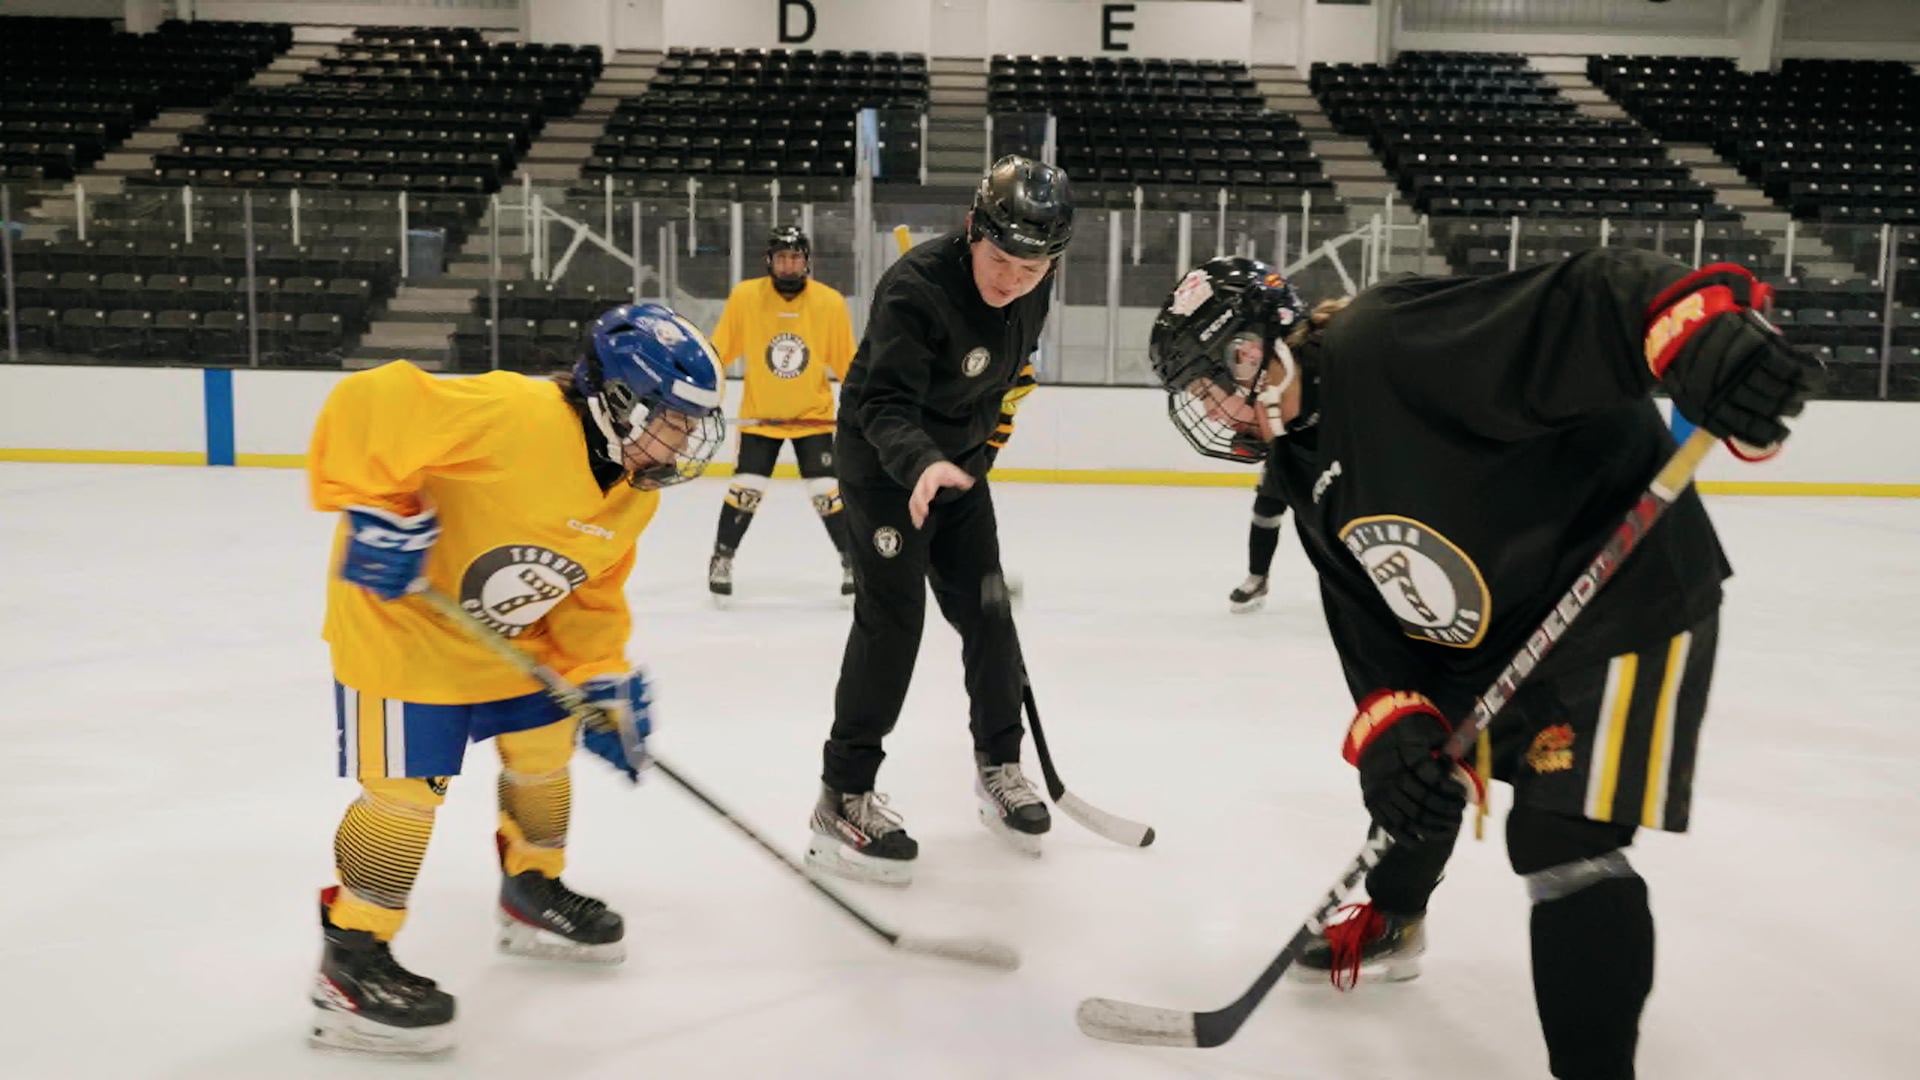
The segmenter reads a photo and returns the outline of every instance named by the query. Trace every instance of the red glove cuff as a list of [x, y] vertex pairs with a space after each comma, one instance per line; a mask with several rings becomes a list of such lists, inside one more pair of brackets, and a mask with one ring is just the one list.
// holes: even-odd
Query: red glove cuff
[[1410, 715], [1423, 714], [1431, 716], [1451, 735], [1452, 726], [1434, 704], [1424, 695], [1416, 692], [1383, 690], [1373, 692], [1360, 702], [1343, 745], [1343, 758], [1351, 765], [1357, 766], [1361, 754], [1372, 741], [1394, 724]]
[[[1654, 377], [1660, 378], [1690, 336], [1718, 315], [1750, 308], [1765, 308], [1771, 303], [1772, 287], [1758, 281], [1749, 270], [1736, 264], [1717, 262], [1693, 271], [1661, 292], [1648, 307], [1648, 323], [1644, 341], [1645, 359]], [[1736, 296], [1733, 285], [1725, 282], [1727, 276], [1744, 279], [1746, 298]]]

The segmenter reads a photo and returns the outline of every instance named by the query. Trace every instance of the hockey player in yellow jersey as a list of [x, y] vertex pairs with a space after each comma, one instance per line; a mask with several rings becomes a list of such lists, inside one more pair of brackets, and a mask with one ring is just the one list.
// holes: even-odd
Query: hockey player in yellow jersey
[[797, 226], [781, 226], [770, 231], [766, 256], [767, 276], [744, 281], [732, 291], [712, 340], [724, 364], [742, 357], [745, 371], [740, 417], [772, 423], [742, 425], [736, 471], [723, 504], [709, 570], [709, 588], [718, 604], [732, 595], [732, 560], [765, 492], [783, 441], [791, 441], [802, 477], [843, 565], [842, 594], [853, 593], [847, 531], [831, 457], [835, 417], [828, 375], [844, 378], [855, 349], [845, 297], [830, 286], [811, 280], [810, 241]]
[[[572, 799], [568, 764], [578, 742], [636, 780], [650, 726], [647, 681], [624, 657], [631, 624], [624, 592], [638, 538], [657, 510], [660, 488], [697, 476], [724, 439], [719, 362], [699, 330], [662, 305], [614, 308], [595, 323], [589, 345], [571, 371], [547, 381], [507, 372], [440, 380], [403, 361], [349, 376], [337, 385], [320, 413], [307, 459], [315, 509], [342, 514], [333, 555], [324, 635], [331, 648], [340, 773], [362, 787], [335, 834], [337, 884], [322, 891], [323, 957], [313, 993], [315, 1045], [390, 1053], [429, 1054], [451, 1048], [454, 998], [396, 963], [388, 945], [400, 929], [439, 806], [470, 742], [494, 739], [501, 760], [497, 845], [502, 871], [498, 945], [505, 952], [604, 963], [624, 959], [624, 922], [602, 902], [573, 892], [560, 882]], [[584, 730], [530, 680], [407, 595], [424, 582], [584, 689], [595, 708]]]

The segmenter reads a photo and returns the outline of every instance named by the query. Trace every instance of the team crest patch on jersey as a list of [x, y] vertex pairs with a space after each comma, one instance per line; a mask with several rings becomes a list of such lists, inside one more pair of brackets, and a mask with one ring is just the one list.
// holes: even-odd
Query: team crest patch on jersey
[[1405, 517], [1387, 515], [1355, 519], [1342, 528], [1339, 535], [1353, 556], [1364, 566], [1407, 636], [1450, 647], [1471, 648], [1478, 645], [1486, 632], [1490, 601], [1484, 579], [1477, 567], [1457, 546], [1429, 526]]
[[579, 562], [546, 548], [532, 545], [511, 545], [494, 548], [473, 559], [463, 574], [460, 589], [460, 604], [498, 633], [510, 638], [519, 636], [588, 579], [588, 572]]
[[789, 379], [797, 377], [806, 370], [809, 360], [809, 350], [804, 340], [796, 334], [783, 332], [773, 337], [767, 346], [766, 361], [768, 367], [778, 378]]
[[1575, 736], [1571, 724], [1562, 723], [1545, 728], [1537, 734], [1525, 756], [1525, 763], [1537, 774], [1543, 774], [1570, 770], [1574, 764], [1572, 747]]
[[977, 377], [983, 373], [991, 363], [991, 353], [984, 347], [976, 347], [968, 352], [964, 357], [962, 366], [963, 372], [968, 378]]
[[884, 558], [894, 558], [900, 553], [902, 542], [901, 535], [898, 530], [890, 526], [882, 526], [873, 533], [873, 543], [878, 553]]

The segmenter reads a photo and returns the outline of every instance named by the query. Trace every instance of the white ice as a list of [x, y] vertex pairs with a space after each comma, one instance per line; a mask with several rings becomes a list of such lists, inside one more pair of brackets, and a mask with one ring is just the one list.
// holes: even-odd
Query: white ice
[[[917, 933], [1000, 935], [1024, 952], [1025, 968], [1007, 976], [889, 952], [658, 776], [632, 791], [593, 760], [579, 762], [570, 882], [626, 912], [632, 959], [614, 971], [546, 967], [493, 953], [492, 748], [473, 747], [441, 817], [397, 955], [459, 996], [461, 1045], [450, 1061], [412, 1065], [317, 1053], [302, 1042], [317, 946], [315, 890], [331, 881], [331, 836], [353, 786], [336, 778], [327, 656], [318, 635], [330, 519], [307, 510], [299, 472], [5, 464], [0, 484], [0, 1075], [10, 1080], [110, 1077], [885, 1078], [1539, 1078], [1547, 1073], [1529, 986], [1526, 896], [1507, 870], [1496, 821], [1485, 844], [1463, 843], [1433, 906], [1425, 977], [1348, 994], [1284, 983], [1229, 1045], [1209, 1051], [1134, 1048], [1089, 1041], [1072, 1022], [1077, 1001], [1093, 994], [1201, 1010], [1226, 1004], [1258, 973], [1356, 847], [1364, 826], [1354, 781], [1336, 751], [1349, 706], [1290, 530], [1265, 612], [1231, 616], [1224, 595], [1244, 574], [1247, 491], [1003, 484], [997, 491], [1008, 563], [1026, 578], [1022, 634], [1054, 750], [1070, 787], [1095, 804], [1155, 825], [1156, 847], [1122, 850], [1059, 817], [1040, 861], [1009, 855], [975, 822], [957, 639], [935, 616], [882, 780], [924, 847], [915, 884], [903, 893], [849, 884], [859, 903]], [[1641, 1076], [1693, 1080], [1891, 1080], [1920, 1070], [1920, 995], [1913, 970], [1920, 884], [1919, 501], [1712, 498], [1735, 567], [1689, 836], [1642, 835], [1632, 858], [1650, 882], [1659, 930], [1658, 982], [1643, 1025]], [[657, 748], [792, 852], [802, 850], [848, 615], [836, 603], [837, 566], [798, 482], [776, 482], [738, 560], [735, 609], [710, 610], [702, 575], [723, 488], [711, 480], [668, 493], [629, 590], [639, 620], [634, 650], [660, 682]]]

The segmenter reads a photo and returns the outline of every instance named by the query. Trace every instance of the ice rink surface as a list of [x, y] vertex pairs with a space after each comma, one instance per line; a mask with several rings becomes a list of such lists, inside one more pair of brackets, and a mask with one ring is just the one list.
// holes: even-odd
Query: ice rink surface
[[[1285, 940], [1362, 838], [1365, 816], [1337, 746], [1350, 709], [1290, 525], [1265, 612], [1229, 615], [1224, 594], [1243, 576], [1249, 491], [1002, 484], [996, 492], [1008, 565], [1026, 580], [1020, 627], [1053, 748], [1069, 786], [1096, 805], [1153, 823], [1161, 839], [1146, 851], [1114, 847], [1058, 815], [1043, 859], [1023, 862], [976, 824], [957, 639], [935, 616], [881, 782], [923, 846], [915, 884], [903, 893], [850, 884], [846, 891], [897, 925], [926, 934], [991, 933], [1018, 946], [1026, 966], [1008, 976], [890, 953], [659, 776], [632, 791], [592, 758], [578, 761], [569, 883], [625, 912], [631, 959], [611, 971], [546, 966], [493, 953], [495, 754], [476, 745], [442, 812], [397, 956], [459, 997], [460, 1048], [442, 1063], [396, 1063], [313, 1052], [303, 1042], [307, 990], [318, 952], [315, 891], [331, 880], [331, 835], [355, 788], [335, 777], [328, 656], [318, 636], [331, 518], [307, 510], [299, 471], [0, 464], [0, 755], [0, 1077], [73, 1078], [969, 1078], [1393, 1080], [1545, 1077], [1527, 963], [1527, 898], [1507, 869], [1497, 819], [1485, 844], [1463, 842], [1432, 908], [1425, 977], [1339, 996], [1325, 987], [1282, 984], [1231, 1044], [1215, 1050], [1142, 1049], [1093, 1042], [1074, 1028], [1074, 1005], [1090, 994], [1203, 1010], [1233, 999]], [[1643, 834], [1632, 858], [1650, 883], [1659, 934], [1658, 980], [1642, 1031], [1642, 1078], [1893, 1080], [1920, 1070], [1920, 995], [1910, 962], [1920, 871], [1920, 501], [1721, 497], [1708, 500], [1735, 565], [1688, 837]], [[629, 586], [638, 621], [633, 651], [659, 681], [655, 747], [792, 852], [803, 850], [848, 614], [836, 602], [838, 567], [798, 481], [776, 481], [738, 559], [735, 608], [711, 609], [702, 577], [724, 481], [670, 490]]]

